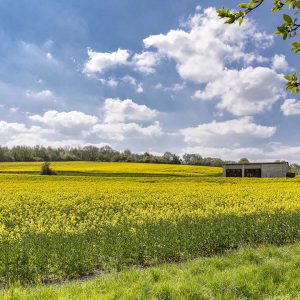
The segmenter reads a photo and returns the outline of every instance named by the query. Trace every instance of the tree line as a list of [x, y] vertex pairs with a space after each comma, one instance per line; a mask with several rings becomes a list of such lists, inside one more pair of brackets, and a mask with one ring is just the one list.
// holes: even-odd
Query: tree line
[[[25, 146], [17, 146], [10, 148], [0, 146], [0, 162], [34, 162], [71, 161], [87, 161], [110, 162], [125, 162], [148, 163], [175, 164], [183, 164], [205, 166], [211, 166], [220, 167], [225, 163], [234, 163], [234, 161], [225, 161], [219, 158], [209, 157], [203, 157], [198, 154], [185, 154], [181, 157], [171, 152], [166, 152], [162, 155], [154, 155], [147, 152], [140, 154], [133, 153], [130, 150], [120, 151], [115, 150], [109, 146], [97, 147], [93, 146], [77, 147], [57, 147], [59, 148], [38, 146], [33, 147]], [[300, 165], [296, 164], [290, 164], [290, 171], [300, 175]], [[242, 163], [249, 163], [248, 158], [242, 158], [237, 162]]]
[[10, 148], [0, 146], [0, 162], [33, 162], [44, 161], [48, 162], [55, 161], [88, 161], [111, 162], [125, 162], [148, 163], [179, 164], [199, 165], [206, 166], [216, 166], [220, 167], [224, 163], [229, 161], [224, 161], [218, 158], [208, 157], [203, 157], [198, 154], [185, 154], [181, 157], [171, 152], [166, 152], [162, 155], [154, 155], [147, 152], [140, 154], [134, 153], [129, 150], [121, 151], [114, 150], [109, 146], [97, 147], [93, 146], [77, 147], [57, 147], [59, 148], [38, 146], [33, 147], [25, 146], [17, 146]]

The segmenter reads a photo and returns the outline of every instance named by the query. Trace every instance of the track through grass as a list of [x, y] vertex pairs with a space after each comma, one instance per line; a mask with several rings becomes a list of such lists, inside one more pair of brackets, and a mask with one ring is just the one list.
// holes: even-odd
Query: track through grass
[[11, 299], [25, 300], [72, 299], [77, 300], [94, 299], [100, 300], [121, 299], [125, 300], [170, 299], [222, 299], [226, 300], [243, 299], [285, 299], [295, 300], [300, 299], [300, 243], [292, 246], [278, 247], [264, 247], [257, 249], [248, 248], [222, 256], [198, 259], [182, 264], [167, 264], [142, 270], [138, 269], [125, 270], [119, 273], [106, 274], [97, 278], [82, 281], [67, 283], [60, 285], [40, 286], [23, 288], [15, 287], [0, 292], [0, 299], [13, 300]]

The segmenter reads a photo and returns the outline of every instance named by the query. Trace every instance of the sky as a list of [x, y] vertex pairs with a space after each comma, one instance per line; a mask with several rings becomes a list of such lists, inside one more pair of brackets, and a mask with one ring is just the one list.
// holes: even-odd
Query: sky
[[238, 1], [146, 0], [65, 0], [20, 0], [16, 1], [0, 0], [0, 146], [26, 145], [65, 146], [108, 145], [118, 150], [128, 149], [139, 153], [148, 152], [160, 154], [169, 151], [182, 155], [187, 152], [230, 160], [246, 157], [253, 161], [287, 160], [291, 162], [300, 162], [300, 96], [285, 92], [283, 74], [290, 73], [297, 67], [299, 58], [290, 52], [290, 44], [273, 34], [282, 17], [270, 13], [269, 2], [251, 16], [241, 27], [225, 25], [216, 14], [215, 9], [224, 6], [234, 8]]

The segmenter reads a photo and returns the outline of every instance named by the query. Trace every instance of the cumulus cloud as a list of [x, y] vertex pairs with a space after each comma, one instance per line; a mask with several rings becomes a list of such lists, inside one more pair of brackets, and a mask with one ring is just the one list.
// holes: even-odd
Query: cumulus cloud
[[106, 78], [100, 78], [99, 81], [104, 85], [106, 85], [113, 88], [117, 87], [119, 83], [116, 79], [112, 78], [104, 79]]
[[288, 99], [286, 100], [285, 100], [281, 107], [281, 109], [283, 113], [285, 116], [296, 115], [300, 115], [300, 101], [298, 101], [295, 99]]
[[248, 19], [241, 27], [234, 24], [230, 26], [224, 25], [224, 21], [218, 17], [214, 8], [210, 7], [201, 12], [197, 13], [187, 21], [184, 28], [169, 31], [165, 34], [153, 35], [144, 39], [145, 48], [155, 48], [162, 57], [166, 57], [175, 61], [177, 70], [182, 79], [205, 85], [203, 90], [196, 91], [194, 97], [203, 100], [213, 99], [217, 101], [217, 109], [226, 110], [237, 116], [245, 116], [263, 112], [272, 108], [273, 104], [284, 95], [284, 86], [282, 76], [276, 72], [287, 67], [285, 56], [275, 55], [272, 61], [272, 67], [254, 67], [249, 65], [255, 63], [271, 63], [270, 59], [260, 55], [259, 51], [271, 46], [273, 42], [273, 35], [259, 31], [255, 23]]
[[90, 115], [88, 115], [78, 111], [62, 112], [60, 112], [53, 110], [49, 111], [48, 111], [41, 116], [39, 115], [33, 115], [29, 117], [32, 120], [40, 122], [46, 124], [51, 127], [53, 127], [58, 126], [67, 128], [75, 126], [89, 126], [94, 124], [97, 123], [98, 119], [97, 117]]
[[80, 136], [84, 137], [88, 135], [92, 129], [92, 126], [98, 122], [98, 117], [90, 115], [77, 111], [64, 112], [60, 112], [53, 110], [48, 111], [42, 115], [33, 115], [28, 118], [34, 121], [47, 125], [46, 127], [52, 128], [61, 134], [68, 136]]
[[155, 73], [155, 67], [159, 62], [161, 58], [159, 54], [154, 52], [144, 51], [146, 52], [144, 52], [140, 54], [135, 54], [132, 58], [132, 62], [135, 70], [146, 74], [151, 74]]
[[0, 121], [0, 136], [2, 137], [7, 134], [9, 135], [7, 136], [13, 136], [13, 135], [21, 132], [25, 132], [27, 129], [25, 125], [20, 123], [9, 123], [4, 121]]
[[286, 57], [284, 55], [280, 55], [276, 54], [272, 59], [272, 67], [274, 70], [281, 71], [286, 71], [289, 67], [287, 60], [286, 62]]
[[117, 51], [113, 52], [96, 52], [94, 51], [90, 48], [88, 48], [88, 53], [89, 59], [86, 63], [84, 69], [85, 73], [103, 73], [103, 72], [114, 68], [121, 65], [126, 65], [130, 56], [130, 54], [128, 50], [118, 49]]
[[136, 53], [131, 57], [130, 51], [125, 49], [119, 49], [113, 52], [98, 52], [94, 51], [89, 47], [87, 51], [89, 58], [84, 67], [84, 72], [88, 74], [99, 73], [103, 73], [109, 70], [111, 70], [119, 66], [126, 65], [136, 71], [145, 74], [151, 74], [155, 73], [155, 68], [159, 62], [161, 58], [160, 54], [155, 52], [146, 51], [141, 53]]
[[207, 100], [215, 99], [219, 100], [218, 108], [226, 110], [238, 116], [254, 114], [262, 112], [271, 109], [272, 105], [284, 95], [284, 79], [273, 70], [265, 67], [250, 67], [240, 70], [228, 70], [223, 72], [222, 76], [208, 83], [203, 91], [197, 91], [194, 96], [196, 99]]
[[236, 161], [243, 157], [247, 157], [251, 161], [268, 161], [281, 160], [300, 163], [299, 154], [300, 150], [300, 146], [285, 146], [281, 144], [271, 144], [266, 144], [260, 147], [217, 147], [195, 146], [190, 146], [182, 149], [182, 153], [195, 153], [199, 154], [203, 156], [218, 157], [224, 160], [232, 160]]
[[183, 79], [190, 80], [199, 83], [206, 83], [221, 76], [225, 69], [226, 65], [234, 61], [247, 60], [246, 63], [249, 61], [250, 54], [252, 58], [251, 63], [257, 56], [261, 61], [262, 57], [249, 53], [245, 50], [247, 43], [251, 42], [257, 47], [267, 47], [273, 42], [273, 36], [258, 31], [254, 23], [247, 21], [241, 28], [236, 25], [228, 26], [224, 26], [224, 22], [217, 15], [214, 8], [210, 7], [192, 17], [188, 22], [188, 30], [179, 29], [170, 31], [166, 34], [153, 35], [143, 40], [146, 48], [154, 47], [161, 55], [175, 60], [177, 64], [177, 68], [178, 72]]
[[130, 138], [153, 137], [162, 135], [163, 133], [162, 128], [157, 120], [154, 124], [147, 126], [142, 126], [136, 123], [114, 123], [116, 122], [110, 123], [98, 124], [94, 126], [93, 131], [97, 135], [102, 138], [113, 140], [120, 141], [124, 140], [126, 138]]
[[39, 100], [53, 100], [55, 98], [53, 92], [51, 90], [47, 90], [37, 91], [27, 90], [25, 93], [26, 97], [30, 99]]
[[204, 157], [215, 157], [220, 158], [224, 160], [232, 160], [236, 161], [243, 157], [247, 157], [248, 159], [255, 160], [261, 160], [263, 159], [264, 151], [263, 149], [254, 147], [239, 147], [235, 148], [225, 147], [216, 147], [196, 146], [188, 146], [190, 147], [185, 147], [182, 151], [182, 153], [194, 153], [199, 154]]
[[54, 134], [54, 130], [43, 128], [39, 126], [26, 126], [25, 124], [13, 122], [0, 121], [0, 144], [9, 146], [20, 145], [34, 145], [42, 143], [44, 144], [45, 141]]
[[129, 75], [124, 76], [121, 80], [122, 80], [122, 81], [131, 85], [134, 87], [137, 93], [143, 93], [144, 89], [143, 90], [143, 85], [140, 81], [139, 84], [136, 79]]
[[104, 123], [114, 123], [130, 121], [145, 121], [154, 119], [159, 113], [155, 110], [151, 109], [144, 105], [137, 104], [130, 99], [123, 100], [110, 98], [105, 100], [104, 107], [103, 106], [104, 114]]
[[244, 142], [252, 142], [258, 139], [264, 139], [269, 138], [274, 135], [276, 131], [276, 127], [271, 127], [255, 124], [252, 117], [242, 117], [244, 118], [235, 119], [221, 122], [213, 121], [210, 123], [205, 123], [198, 126], [194, 127], [187, 128], [180, 130], [185, 142], [191, 144], [198, 144], [204, 146], [216, 146], [216, 145], [220, 146], [227, 145], [240, 144]]
[[[163, 132], [159, 122], [153, 120], [159, 113], [155, 110], [153, 110], [144, 105], [140, 105], [129, 99], [124, 100], [116, 99], [106, 99], [103, 106], [103, 121], [93, 115], [86, 114], [80, 111], [60, 112], [53, 110], [48, 111], [41, 115], [30, 115], [29, 119], [42, 125], [27, 127], [23, 124], [16, 123], [0, 124], [1, 128], [0, 133], [1, 136], [1, 130], [8, 132], [16, 139], [23, 144], [33, 133], [37, 136], [32, 140], [40, 143], [45, 144], [43, 138], [58, 142], [63, 141], [73, 141], [77, 143], [80, 140], [82, 145], [90, 138], [97, 143], [107, 140], [114, 141], [122, 141], [126, 139], [146, 138], [160, 136]], [[143, 124], [148, 122], [153, 121], [152, 124]], [[47, 135], [43, 137], [42, 133]]]

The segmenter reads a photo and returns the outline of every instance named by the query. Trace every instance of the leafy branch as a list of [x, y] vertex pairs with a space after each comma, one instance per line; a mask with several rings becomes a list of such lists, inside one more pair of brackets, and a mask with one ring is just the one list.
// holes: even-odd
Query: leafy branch
[[[282, 10], [286, 7], [287, 9], [291, 11], [291, 15], [289, 14], [283, 14], [283, 23], [277, 27], [275, 34], [282, 36], [283, 40], [284, 40], [296, 37], [300, 24], [295, 16], [300, 12], [300, 0], [273, 0], [272, 12], [275, 13]], [[248, 14], [255, 10], [265, 2], [265, 0], [252, 0], [247, 3], [241, 3], [238, 5], [239, 9], [237, 10], [233, 10], [222, 8], [217, 10], [219, 17], [226, 19], [225, 24], [233, 24], [237, 22], [241, 25]], [[287, 81], [286, 86], [286, 90], [296, 93], [299, 92], [300, 84], [296, 73], [292, 74], [283, 76]], [[291, 50], [296, 54], [300, 52], [300, 42], [291, 43], [292, 47]]]

